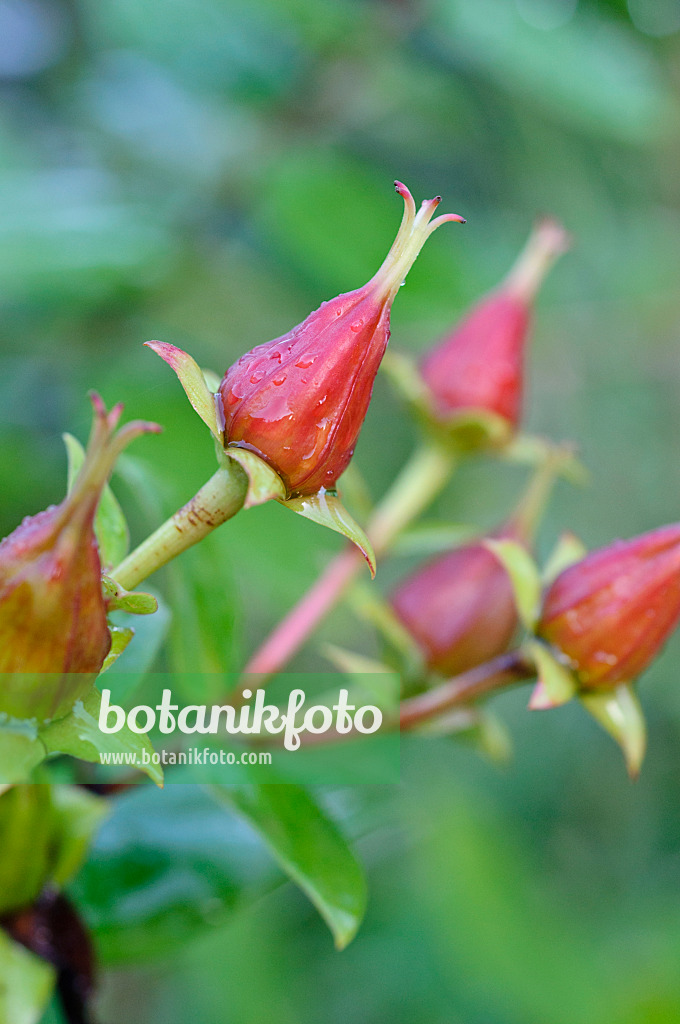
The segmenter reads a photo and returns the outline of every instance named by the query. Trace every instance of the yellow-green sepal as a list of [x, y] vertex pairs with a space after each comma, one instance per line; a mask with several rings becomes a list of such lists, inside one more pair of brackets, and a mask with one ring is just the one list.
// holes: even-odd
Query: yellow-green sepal
[[638, 777], [646, 749], [647, 730], [643, 712], [637, 696], [631, 683], [621, 683], [614, 689], [580, 693], [580, 698], [584, 707], [613, 738], [622, 749], [629, 775], [633, 779]]
[[518, 613], [522, 622], [528, 630], [532, 631], [536, 623], [539, 611], [542, 586], [540, 572], [533, 558], [522, 544], [510, 539], [486, 539], [484, 544], [498, 559], [507, 571], [512, 585]]
[[523, 646], [523, 650], [535, 665], [537, 674], [537, 682], [530, 697], [529, 706], [530, 710], [545, 710], [561, 706], [573, 698], [578, 690], [578, 680], [571, 669], [559, 661], [551, 649], [539, 640], [529, 640]]

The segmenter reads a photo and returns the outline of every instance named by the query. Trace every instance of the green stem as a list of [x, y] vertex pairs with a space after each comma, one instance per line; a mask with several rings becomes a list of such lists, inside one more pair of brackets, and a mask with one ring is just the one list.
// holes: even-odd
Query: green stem
[[[244, 672], [271, 676], [283, 668], [339, 600], [362, 569], [363, 558], [352, 545], [339, 553], [299, 602], [277, 626], [246, 665]], [[368, 524], [367, 532], [378, 556], [385, 554], [405, 528], [427, 508], [449, 480], [457, 465], [457, 457], [452, 451], [432, 442], [426, 442], [417, 448], [388, 492], [376, 508]]]
[[245, 472], [233, 461], [229, 460], [229, 465], [219, 469], [188, 503], [181, 508], [133, 551], [110, 573], [114, 580], [127, 590], [132, 590], [153, 573], [185, 550], [197, 543], [240, 510], [245, 499], [248, 481]]

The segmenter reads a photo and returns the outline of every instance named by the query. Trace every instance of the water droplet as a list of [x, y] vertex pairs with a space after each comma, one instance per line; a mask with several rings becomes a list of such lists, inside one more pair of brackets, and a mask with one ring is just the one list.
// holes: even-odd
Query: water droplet
[[323, 405], [327, 400], [328, 395], [324, 395], [319, 401], [318, 403], [319, 405]]
[[341, 306], [336, 309], [336, 316], [338, 316], [338, 317], [342, 315], [344, 311]]
[[273, 350], [270, 355], [270, 359], [275, 361], [278, 363], [282, 362], [281, 361], [281, 352], [278, 350]]
[[285, 383], [286, 379], [286, 373], [281, 373], [272, 379], [272, 383], [276, 386], [280, 386]]
[[295, 364], [297, 368], [304, 369], [308, 368], [312, 366], [315, 360], [315, 355], [307, 354], [300, 357]]
[[258, 369], [253, 372], [250, 378], [250, 382], [253, 384], [258, 384], [262, 380], [265, 375], [265, 371], [262, 369]]
[[360, 332], [364, 325], [363, 320], [358, 320], [351, 324], [350, 329], [352, 332], [356, 333]]

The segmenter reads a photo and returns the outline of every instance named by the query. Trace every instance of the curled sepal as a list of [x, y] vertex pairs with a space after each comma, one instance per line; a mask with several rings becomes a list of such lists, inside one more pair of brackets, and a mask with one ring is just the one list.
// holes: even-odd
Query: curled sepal
[[309, 496], [301, 496], [285, 500], [277, 499], [287, 508], [321, 525], [341, 534], [357, 546], [367, 563], [372, 577], [376, 575], [376, 561], [373, 545], [366, 534], [345, 508], [335, 493], [322, 489], [317, 494]]
[[85, 761], [102, 764], [102, 754], [112, 754], [133, 760], [133, 765], [146, 774], [158, 787], [163, 787], [163, 770], [161, 766], [153, 763], [153, 749], [147, 735], [133, 732], [125, 723], [118, 732], [106, 734], [99, 729], [99, 715], [101, 700], [101, 693], [94, 686], [83, 699], [77, 701], [69, 715], [42, 728], [38, 734], [48, 753], [67, 754]]
[[262, 504], [271, 499], [281, 500], [286, 498], [286, 489], [281, 477], [260, 457], [247, 449], [229, 445], [224, 451], [224, 456], [239, 464], [244, 471], [248, 479], [248, 486], [243, 506], [246, 509]]
[[529, 658], [533, 661], [536, 668], [538, 679], [530, 697], [529, 706], [530, 710], [544, 710], [554, 708], [565, 704], [575, 696], [578, 688], [578, 683], [575, 674], [566, 666], [558, 661], [550, 649], [539, 641], [529, 641], [524, 648]]
[[120, 627], [110, 626], [111, 642], [111, 646], [108, 654], [102, 666], [100, 674], [107, 671], [117, 660], [130, 643], [136, 631], [130, 627]]
[[221, 442], [223, 437], [223, 425], [220, 421], [214, 393], [210, 391], [202, 370], [190, 355], [177, 347], [160, 341], [149, 341], [144, 344], [158, 354], [175, 372], [192, 406], [217, 440]]
[[541, 591], [541, 581], [538, 567], [524, 546], [513, 540], [507, 539], [487, 539], [483, 543], [498, 559], [508, 572], [513, 588], [518, 613], [524, 625], [530, 630], [534, 627], [538, 614]]
[[583, 559], [587, 553], [587, 548], [575, 534], [567, 531], [562, 534], [543, 567], [542, 578], [545, 585], [549, 585], [567, 568]]
[[631, 683], [622, 683], [613, 690], [603, 690], [590, 693], [582, 693], [580, 698], [585, 708], [614, 739], [623, 751], [629, 775], [633, 780], [638, 777], [646, 748], [646, 724], [639, 701]]
[[158, 601], [153, 595], [143, 592], [129, 592], [108, 575], [102, 575], [102, 589], [108, 612], [118, 610], [133, 614], [145, 615], [154, 613], [158, 608]]
[[[98, 545], [101, 562], [104, 567], [110, 567], [117, 564], [125, 557], [129, 548], [129, 531], [124, 514], [109, 485], [107, 483], [102, 490], [94, 522], [94, 530]], [[68, 470], [67, 485], [70, 494], [84, 461], [86, 453], [80, 442], [72, 434], [64, 433], [63, 438], [67, 450]]]

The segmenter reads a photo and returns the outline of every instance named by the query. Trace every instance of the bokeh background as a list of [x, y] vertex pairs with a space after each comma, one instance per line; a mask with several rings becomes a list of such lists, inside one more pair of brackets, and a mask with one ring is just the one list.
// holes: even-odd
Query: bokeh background
[[[137, 441], [115, 484], [139, 538], [195, 491], [214, 467], [210, 441], [169, 369], [141, 343], [155, 337], [179, 345], [220, 373], [248, 347], [287, 331], [325, 298], [360, 285], [376, 270], [402, 215], [391, 181], [404, 179], [419, 200], [437, 193], [469, 223], [442, 230], [429, 242], [394, 305], [393, 345], [421, 352], [507, 270], [538, 212], [553, 212], [572, 230], [577, 244], [553, 273], [540, 299], [530, 369], [526, 424], [534, 431], [577, 441], [593, 478], [586, 492], [560, 485], [541, 540], [544, 551], [567, 526], [592, 545], [678, 519], [680, 487], [680, 5], [677, 0], [289, 0], [0, 0], [0, 535], [63, 494], [65, 468], [60, 432], [88, 433], [88, 388], [165, 427], [164, 436]], [[354, 833], [372, 885], [367, 921], [355, 942], [340, 955], [303, 897], [280, 881], [253, 838], [178, 787], [123, 797], [95, 852], [109, 872], [83, 873], [74, 894], [100, 937], [105, 963], [100, 1010], [104, 1021], [222, 1024], [402, 1021], [407, 1024], [658, 1024], [680, 1020], [680, 644], [674, 642], [640, 687], [650, 724], [651, 748], [640, 782], [629, 784], [617, 748], [576, 708], [529, 716], [523, 691], [495, 701], [515, 741], [514, 757], [502, 768], [452, 740], [404, 742], [402, 786], [324, 794]], [[237, 667], [338, 548], [337, 538], [276, 506], [241, 515], [156, 580], [173, 615], [158, 663], [218, 670]], [[481, 460], [462, 469], [429, 517], [488, 526], [501, 519], [527, 471]], [[355, 456], [376, 497], [387, 487], [414, 444], [414, 429], [381, 379]], [[376, 639], [340, 608], [321, 633], [373, 653]], [[301, 668], [327, 667], [314, 643], [295, 662]], [[397, 560], [382, 568], [377, 585], [385, 588], [407, 568]], [[138, 850], [135, 872], [123, 854]]]

